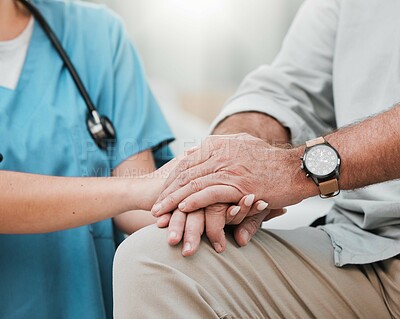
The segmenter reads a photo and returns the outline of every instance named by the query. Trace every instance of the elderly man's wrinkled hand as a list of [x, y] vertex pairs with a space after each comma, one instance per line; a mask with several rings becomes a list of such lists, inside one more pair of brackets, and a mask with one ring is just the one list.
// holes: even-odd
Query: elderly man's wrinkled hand
[[182, 212], [191, 212], [218, 203], [230, 203], [237, 202], [247, 194], [255, 194], [255, 200], [263, 200], [269, 203], [269, 207], [276, 209], [300, 202], [303, 198], [303, 183], [299, 182], [299, 178], [305, 179], [305, 175], [301, 172], [300, 163], [300, 158], [302, 150], [277, 148], [270, 145], [262, 140], [246, 134], [238, 134], [236, 135], [212, 136], [206, 139], [201, 148], [195, 150], [178, 163], [171, 173], [157, 202], [152, 209], [153, 214], [158, 217], [179, 207]]

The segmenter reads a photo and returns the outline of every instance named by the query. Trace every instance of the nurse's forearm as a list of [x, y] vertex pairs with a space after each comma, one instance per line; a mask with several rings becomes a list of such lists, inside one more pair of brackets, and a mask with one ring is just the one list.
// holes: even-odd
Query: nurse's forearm
[[[5, 171], [0, 171], [0, 233], [39, 233], [56, 231], [80, 226], [96, 222], [113, 217], [123, 212], [136, 209], [142, 209], [137, 196], [132, 194], [143, 194], [142, 188], [144, 185], [138, 179], [130, 178], [92, 178], [58, 177], [46, 176]], [[143, 202], [143, 197], [139, 199]]]
[[[141, 175], [150, 174], [156, 170], [156, 166], [154, 160], [153, 155], [151, 150], [146, 150], [127, 159], [118, 165], [113, 171], [113, 176], [118, 177], [128, 176], [133, 177], [137, 177]], [[129, 211], [114, 217], [114, 224], [122, 231], [127, 234], [131, 234], [140, 229], [156, 222], [156, 218], [151, 215], [149, 211]], [[142, 198], [143, 194], [135, 194], [136, 197]]]

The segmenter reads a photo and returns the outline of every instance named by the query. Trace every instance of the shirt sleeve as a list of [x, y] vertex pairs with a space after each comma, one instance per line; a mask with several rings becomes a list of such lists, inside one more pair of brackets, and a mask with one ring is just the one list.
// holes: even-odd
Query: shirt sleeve
[[213, 127], [217, 126], [222, 120], [231, 115], [240, 112], [253, 111], [265, 113], [275, 118], [291, 131], [292, 143], [297, 144], [303, 143], [307, 140], [326, 133], [336, 127], [333, 100], [333, 87], [332, 82], [333, 60], [338, 22], [339, 8], [338, 0], [307, 0], [300, 9], [284, 41], [281, 51], [271, 66], [262, 66], [247, 76], [244, 80], [236, 93], [228, 102], [222, 111], [213, 123]]
[[106, 113], [110, 114], [113, 123], [116, 130], [117, 140], [110, 155], [111, 166], [112, 170], [125, 160], [132, 156], [145, 150], [152, 149], [157, 167], [159, 167], [171, 159], [173, 155], [168, 145], [174, 139], [173, 135], [159, 106], [155, 98], [148, 85], [141, 61], [136, 50], [127, 35], [122, 22], [118, 17], [112, 14], [111, 35], [111, 44], [113, 48], [113, 54], [112, 58], [113, 64], [112, 99], [110, 99], [112, 104], [111, 110]]

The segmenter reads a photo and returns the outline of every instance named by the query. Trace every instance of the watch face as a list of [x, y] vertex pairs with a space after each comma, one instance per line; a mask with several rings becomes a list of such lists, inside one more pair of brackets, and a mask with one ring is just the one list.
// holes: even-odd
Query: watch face
[[330, 147], [326, 145], [317, 145], [309, 149], [306, 155], [304, 163], [306, 167], [309, 172], [315, 175], [322, 176], [328, 175], [333, 172], [334, 172], [338, 164], [338, 156], [336, 152]]

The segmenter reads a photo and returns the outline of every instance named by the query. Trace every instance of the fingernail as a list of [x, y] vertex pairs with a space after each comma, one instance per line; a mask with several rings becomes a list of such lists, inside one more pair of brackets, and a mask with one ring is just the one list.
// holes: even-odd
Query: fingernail
[[262, 211], [266, 209], [268, 207], [268, 203], [267, 203], [263, 201], [262, 201], [258, 204], [257, 209], [258, 211]]
[[187, 252], [191, 251], [192, 247], [190, 243], [188, 242], [186, 242], [183, 249], [183, 252]]
[[181, 211], [185, 209], [186, 207], [186, 202], [181, 202], [178, 206], [179, 210], [181, 210]]
[[242, 238], [245, 240], [246, 244], [248, 243], [250, 239], [250, 235], [248, 231], [244, 229], [242, 229], [241, 232]]
[[250, 207], [251, 207], [255, 199], [255, 195], [253, 194], [246, 196], [246, 198], [244, 202], [245, 206]]
[[222, 246], [218, 243], [214, 243], [213, 246], [216, 252], [221, 253], [222, 251]]
[[152, 211], [153, 215], [157, 213], [161, 210], [161, 204], [159, 203], [155, 205], [154, 205], [152, 209]]
[[237, 215], [239, 212], [241, 208], [240, 206], [236, 206], [231, 210], [230, 215], [231, 217], [232, 215], [232, 217]]
[[283, 210], [283, 214], [287, 213], [288, 210], [285, 208]]
[[171, 231], [169, 234], [169, 239], [176, 239], [177, 237], [177, 233], [175, 231]]

